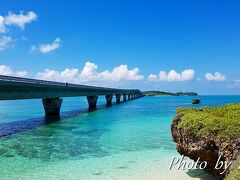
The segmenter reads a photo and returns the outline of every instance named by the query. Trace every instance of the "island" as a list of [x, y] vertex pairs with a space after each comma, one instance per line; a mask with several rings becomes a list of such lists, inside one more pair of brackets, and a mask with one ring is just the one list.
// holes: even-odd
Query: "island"
[[[177, 109], [177, 113], [171, 125], [171, 130], [173, 138], [176, 143], [177, 147], [177, 151], [182, 155], [186, 156], [196, 161], [199, 157], [201, 161], [206, 161], [207, 163], [206, 171], [214, 175], [227, 180], [234, 180], [239, 179], [240, 175], [240, 169], [239, 171], [240, 163], [240, 104], [229, 104], [224, 106], [208, 108], [209, 107], [199, 108], [183, 108], [181, 107]], [[216, 169], [215, 166], [217, 162], [220, 156], [222, 161], [232, 162], [231, 166], [222, 175], [223, 169]]]
[[197, 96], [198, 94], [194, 92], [180, 92], [174, 93], [170, 92], [158, 91], [143, 91], [143, 94], [146, 96]]

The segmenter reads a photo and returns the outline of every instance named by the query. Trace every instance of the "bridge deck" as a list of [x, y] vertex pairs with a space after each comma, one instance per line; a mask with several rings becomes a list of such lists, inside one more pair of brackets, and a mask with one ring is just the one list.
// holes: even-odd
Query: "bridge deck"
[[0, 75], [0, 100], [6, 100], [27, 99], [50, 98], [59, 97], [63, 97], [86, 96], [93, 96], [119, 94], [141, 94], [140, 90], [134, 89], [122, 89], [110, 88], [91, 86], [80, 85], [76, 84], [56, 82], [40, 80], [5, 76]]

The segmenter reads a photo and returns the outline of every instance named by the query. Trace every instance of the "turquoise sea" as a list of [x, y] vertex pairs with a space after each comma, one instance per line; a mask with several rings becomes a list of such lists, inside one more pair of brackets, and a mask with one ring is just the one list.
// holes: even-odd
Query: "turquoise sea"
[[[212, 177], [199, 170], [191, 171], [174, 169], [170, 171], [168, 168], [173, 157], [180, 157], [176, 150], [176, 146], [171, 137], [170, 126], [177, 107], [182, 106], [186, 107], [193, 106], [191, 103], [192, 97], [174, 97], [166, 96], [162, 97], [146, 97], [130, 101], [109, 107], [105, 107], [105, 99], [100, 97], [97, 111], [88, 112], [86, 99], [84, 97], [76, 98], [64, 98], [62, 109], [62, 118], [58, 121], [50, 123], [51, 120], [44, 119], [44, 111], [40, 100], [0, 101], [0, 179], [6, 180], [11, 179], [41, 179], [45, 180], [52, 179], [109, 180], [107, 179], [140, 180], [160, 180], [211, 179]], [[240, 103], [240, 96], [201, 96], [202, 104], [194, 107], [207, 106], [214, 106], [223, 105], [227, 103]]]

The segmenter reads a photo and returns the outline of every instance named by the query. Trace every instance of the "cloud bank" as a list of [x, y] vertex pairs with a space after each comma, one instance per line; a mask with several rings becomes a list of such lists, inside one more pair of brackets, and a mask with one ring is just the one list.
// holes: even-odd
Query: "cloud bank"
[[190, 69], [187, 69], [185, 70], [180, 73], [179, 73], [174, 70], [169, 71], [168, 73], [164, 71], [160, 71], [159, 74], [160, 75], [150, 74], [148, 77], [148, 81], [167, 81], [171, 82], [178, 81], [188, 81], [193, 79], [194, 78], [194, 74], [195, 74], [194, 70]]
[[[120, 65], [116, 67], [111, 71], [107, 70], [100, 72], [97, 71], [98, 67], [95, 63], [90, 62], [86, 62], [84, 66], [81, 70], [77, 68], [66, 68], [62, 71], [53, 70], [49, 69], [45, 69], [43, 72], [39, 72], [34, 75], [34, 78], [45, 80], [49, 80], [63, 82], [78, 83], [99, 82], [110, 82], [131, 81], [135, 81], [144, 79], [143, 75], [139, 74], [140, 70], [138, 68], [128, 69], [128, 65]], [[14, 72], [11, 68], [11, 67], [3, 65], [0, 65], [0, 75], [15, 76], [21, 77], [25, 77], [29, 74], [28, 73], [27, 71], [18, 71]]]
[[215, 72], [214, 74], [210, 73], [206, 73], [205, 76], [206, 80], [211, 81], [226, 81], [226, 76], [222, 74], [219, 72]]
[[14, 72], [9, 66], [1, 65], [0, 66], [0, 75], [13, 76], [22, 77], [26, 77], [28, 75], [27, 71], [20, 71]]
[[70, 68], [72, 69], [66, 68], [65, 70], [61, 71], [52, 70], [46, 69], [42, 72], [37, 73], [36, 78], [47, 80], [52, 80], [66, 82], [82, 83], [86, 82], [101, 81], [113, 81], [117, 82], [123, 80], [140, 80], [144, 78], [144, 76], [139, 74], [140, 69], [136, 68], [132, 69], [129, 70], [127, 65], [121, 65], [117, 67], [114, 68], [111, 72], [107, 70], [100, 72], [97, 71], [98, 67], [95, 63], [87, 62], [86, 61], [85, 65], [82, 70], [80, 70], [76, 68]]
[[46, 69], [42, 72], [38, 72], [36, 76], [36, 78], [46, 80], [50, 80], [64, 82], [80, 83], [95, 82], [105, 82], [109, 81], [114, 82], [125, 81], [123, 80], [131, 81], [140, 80], [144, 79], [144, 76], [139, 74], [139, 70], [138, 68], [128, 69], [128, 65], [121, 65], [116, 67], [111, 71], [107, 70], [100, 72], [97, 71], [98, 67], [95, 63], [90, 62], [86, 62], [85, 65], [82, 70], [80, 70], [76, 68], [66, 68], [65, 70], [61, 71]]

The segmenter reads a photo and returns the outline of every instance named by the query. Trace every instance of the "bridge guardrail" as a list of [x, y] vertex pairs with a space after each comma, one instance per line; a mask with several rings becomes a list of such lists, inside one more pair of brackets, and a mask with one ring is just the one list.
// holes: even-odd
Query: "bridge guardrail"
[[0, 80], [8, 81], [19, 82], [29, 83], [38, 84], [54, 85], [61, 86], [66, 86], [66, 83], [56, 82], [51, 81], [39, 80], [27, 78], [16, 77], [8, 76], [0, 75]]

